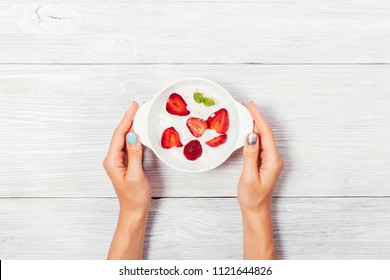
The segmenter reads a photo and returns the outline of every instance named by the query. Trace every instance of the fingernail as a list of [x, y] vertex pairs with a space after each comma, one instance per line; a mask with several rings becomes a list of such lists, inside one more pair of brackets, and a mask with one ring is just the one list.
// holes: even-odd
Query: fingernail
[[247, 137], [247, 144], [250, 145], [255, 145], [257, 142], [257, 135], [254, 133], [250, 133]]
[[135, 133], [131, 132], [127, 134], [126, 137], [128, 143], [131, 144], [136, 144], [137, 142], [137, 137]]

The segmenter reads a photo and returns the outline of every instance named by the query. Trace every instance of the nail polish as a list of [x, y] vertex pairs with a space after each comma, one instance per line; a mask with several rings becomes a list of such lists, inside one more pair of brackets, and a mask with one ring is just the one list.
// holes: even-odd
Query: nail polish
[[247, 137], [247, 144], [250, 145], [255, 145], [257, 142], [257, 135], [254, 133], [250, 133]]
[[137, 137], [135, 133], [131, 132], [127, 134], [126, 137], [128, 143], [131, 144], [136, 144], [137, 142]]

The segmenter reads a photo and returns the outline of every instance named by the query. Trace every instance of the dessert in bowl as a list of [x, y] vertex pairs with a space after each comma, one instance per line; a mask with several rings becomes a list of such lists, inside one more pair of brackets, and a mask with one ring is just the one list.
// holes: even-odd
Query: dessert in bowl
[[171, 167], [181, 171], [190, 172], [202, 172], [215, 168], [221, 164], [237, 149], [243, 146], [246, 135], [253, 131], [253, 121], [246, 107], [235, 101], [229, 93], [222, 87], [214, 82], [199, 78], [189, 78], [174, 82], [163, 89], [150, 101], [140, 107], [134, 119], [134, 130], [139, 136], [141, 143], [152, 149], [159, 159]]

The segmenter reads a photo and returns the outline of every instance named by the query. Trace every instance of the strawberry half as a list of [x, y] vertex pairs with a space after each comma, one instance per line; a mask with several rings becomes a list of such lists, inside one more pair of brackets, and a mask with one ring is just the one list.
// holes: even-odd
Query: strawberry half
[[223, 108], [219, 110], [210, 115], [207, 121], [210, 129], [214, 129], [217, 133], [221, 134], [225, 134], [228, 131], [229, 127], [229, 115], [227, 110]]
[[183, 145], [180, 140], [180, 138], [179, 134], [175, 129], [174, 127], [170, 127], [166, 129], [163, 132], [161, 140], [161, 144], [163, 148], [168, 149], [172, 148], [173, 147], [182, 147]]
[[202, 154], [203, 150], [201, 145], [199, 141], [197, 140], [192, 140], [184, 146], [184, 150], [183, 152], [185, 157], [189, 160], [193, 161], [199, 158]]
[[172, 93], [169, 97], [166, 104], [166, 109], [168, 113], [175, 115], [182, 116], [186, 116], [190, 114], [190, 111], [187, 110], [187, 104], [184, 100], [180, 95], [176, 93]]
[[207, 121], [204, 120], [199, 118], [191, 117], [187, 120], [186, 124], [193, 136], [197, 137], [201, 137], [206, 129], [208, 128], [208, 124]]
[[227, 141], [227, 134], [225, 134], [215, 137], [212, 139], [206, 142], [207, 145], [211, 147], [217, 147], [223, 144]]

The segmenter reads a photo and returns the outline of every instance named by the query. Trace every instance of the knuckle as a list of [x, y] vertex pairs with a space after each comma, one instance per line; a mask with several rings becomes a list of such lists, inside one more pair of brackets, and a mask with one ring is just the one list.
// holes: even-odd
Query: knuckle
[[283, 169], [284, 163], [281, 157], [279, 155], [275, 160], [273, 164], [273, 166], [276, 170], [281, 171]]
[[270, 126], [268, 125], [266, 126], [265, 126], [263, 130], [263, 134], [265, 134], [273, 136], [273, 132]]
[[254, 150], [249, 151], [248, 150], [244, 151], [244, 156], [248, 158], [254, 158], [258, 157], [258, 151], [252, 151]]
[[257, 181], [257, 179], [251, 176], [241, 176], [240, 180], [240, 184], [244, 185], [245, 186], [250, 186], [256, 183]]
[[137, 157], [142, 155], [142, 149], [138, 147], [134, 148], [128, 148], [129, 157], [130, 156], [132, 156]]
[[269, 166], [270, 169], [277, 171], [281, 171], [283, 168], [284, 163], [280, 156], [277, 156], [277, 157], [270, 161], [268, 166]]
[[105, 158], [102, 163], [103, 168], [106, 170], [107, 170], [107, 166], [108, 168], [107, 163], [107, 159]]
[[243, 152], [244, 156], [251, 158], [259, 157], [258, 156], [259, 150], [255, 147], [246, 147]]
[[126, 176], [126, 179], [125, 179], [128, 184], [133, 185], [139, 184], [142, 180], [142, 176], [134, 175], [130, 175], [132, 176]]
[[109, 171], [110, 170], [112, 165], [109, 159], [107, 158], [106, 157], [103, 161], [103, 168], [107, 171]]
[[118, 126], [117, 129], [116, 127], [113, 133], [113, 136], [119, 136], [120, 134]]
[[282, 170], [284, 166], [284, 162], [280, 157], [279, 159], [279, 169]]

